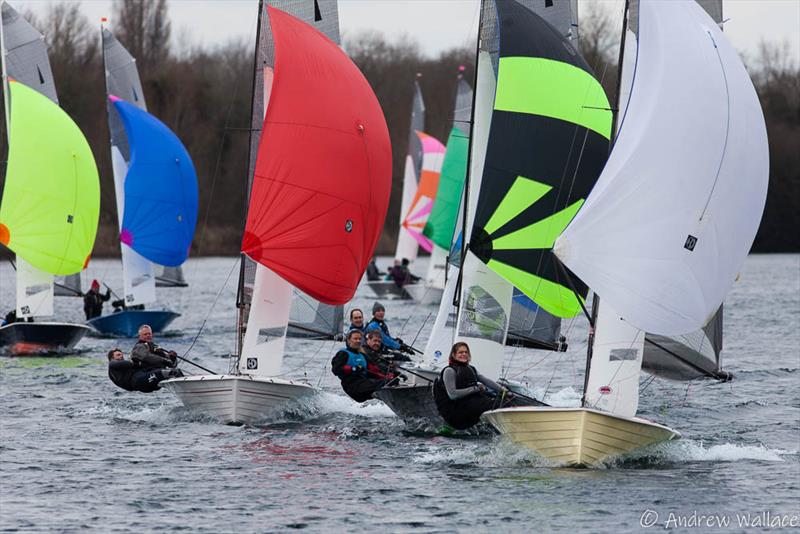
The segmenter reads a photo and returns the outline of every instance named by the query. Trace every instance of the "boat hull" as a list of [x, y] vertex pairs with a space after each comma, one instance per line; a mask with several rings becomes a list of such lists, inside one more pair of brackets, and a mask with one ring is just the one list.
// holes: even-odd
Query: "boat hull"
[[587, 408], [520, 407], [495, 410], [485, 413], [482, 418], [514, 442], [531, 449], [551, 461], [572, 466], [593, 466], [613, 456], [625, 454], [655, 443], [681, 438], [679, 433], [665, 426], [635, 417], [623, 417]]
[[406, 291], [417, 304], [424, 305], [437, 305], [440, 303], [444, 291], [443, 288], [438, 288], [421, 284], [414, 284], [403, 287]]
[[16, 322], [0, 327], [0, 350], [15, 355], [39, 355], [50, 352], [59, 352], [72, 349], [90, 329], [86, 325], [58, 322]]
[[212, 417], [226, 424], [251, 424], [280, 409], [293, 400], [314, 395], [319, 391], [307, 384], [274, 378], [245, 375], [204, 375], [169, 379], [160, 383], [160, 387], [172, 390], [185, 406], [193, 412]]
[[371, 281], [366, 283], [377, 297], [383, 299], [392, 299], [411, 300], [412, 296], [403, 288], [399, 287], [392, 281]]
[[377, 391], [372, 395], [384, 403], [411, 428], [423, 428], [436, 429], [447, 425], [439, 414], [434, 400], [432, 384], [427, 382], [410, 385], [401, 385], [396, 387], [386, 388]]
[[91, 319], [86, 323], [97, 332], [104, 335], [126, 337], [136, 337], [140, 326], [144, 324], [150, 325], [154, 333], [161, 332], [178, 317], [181, 317], [179, 313], [166, 310], [125, 310]]

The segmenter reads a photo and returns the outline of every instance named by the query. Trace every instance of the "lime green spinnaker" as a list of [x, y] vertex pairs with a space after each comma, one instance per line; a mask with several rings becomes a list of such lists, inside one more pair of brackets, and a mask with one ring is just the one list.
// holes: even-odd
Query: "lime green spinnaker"
[[0, 233], [9, 248], [36, 268], [54, 275], [66, 275], [80, 272], [86, 264], [93, 247], [98, 225], [100, 201], [99, 178], [96, 164], [89, 146], [80, 129], [62, 109], [45, 96], [19, 82], [10, 81], [11, 106], [9, 138], [9, 157], [0, 215]]
[[425, 228], [422, 233], [432, 240], [436, 246], [449, 251], [453, 237], [467, 169], [467, 158], [469, 146], [469, 137], [456, 127], [453, 127], [447, 142], [445, 156], [442, 166], [436, 198]]

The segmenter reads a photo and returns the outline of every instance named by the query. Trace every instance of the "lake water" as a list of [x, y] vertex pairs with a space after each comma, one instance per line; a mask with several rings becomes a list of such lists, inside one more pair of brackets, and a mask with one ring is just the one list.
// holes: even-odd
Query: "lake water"
[[[796, 255], [751, 255], [725, 306], [724, 367], [737, 377], [730, 383], [698, 380], [687, 384], [655, 380], [642, 393], [639, 414], [678, 429], [685, 438], [596, 469], [551, 468], [533, 454], [491, 436], [456, 438], [407, 432], [390, 410], [375, 400], [360, 406], [344, 396], [329, 369], [330, 358], [342, 343], [289, 340], [284, 365], [288, 377], [309, 379], [326, 391], [318, 402], [272, 416], [257, 426], [224, 426], [189, 413], [171, 393], [138, 394], [118, 390], [107, 378], [105, 352], [116, 345], [128, 352], [134, 341], [85, 337], [76, 353], [59, 357], [0, 357], [0, 529], [4, 532], [141, 532], [146, 531], [263, 532], [305, 528], [310, 531], [475, 532], [634, 531], [655, 522], [651, 530], [686, 526], [689, 530], [731, 532], [750, 531], [755, 521], [800, 525], [800, 256]], [[236, 258], [191, 259], [184, 269], [190, 288], [158, 290], [160, 301], [183, 314], [157, 342], [182, 354], [195, 342], [187, 357], [215, 371], [225, 372], [234, 343]], [[577, 402], [583, 382], [586, 320], [579, 318], [563, 325], [571, 350], [560, 354], [508, 348], [509, 377], [527, 381], [536, 392], [560, 403]], [[435, 316], [435, 308], [384, 301], [392, 333], [423, 347]], [[84, 281], [99, 278], [118, 290], [122, 286], [119, 261], [94, 260]], [[0, 312], [13, 307], [14, 274], [5, 262], [0, 269]], [[57, 299], [59, 319], [82, 321], [80, 299]], [[353, 303], [370, 310], [374, 297], [362, 286]], [[424, 273], [424, 258], [414, 270]]]

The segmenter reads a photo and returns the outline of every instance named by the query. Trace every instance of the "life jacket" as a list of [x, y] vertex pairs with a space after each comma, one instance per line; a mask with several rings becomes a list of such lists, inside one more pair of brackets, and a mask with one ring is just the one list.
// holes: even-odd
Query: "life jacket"
[[385, 321], [376, 319], [374, 316], [367, 325], [365, 329], [366, 330], [368, 330], [370, 326], [374, 323], [379, 327], [386, 336], [390, 336], [389, 330], [387, 325], [386, 325]]
[[481, 414], [491, 407], [492, 401], [481, 394], [473, 394], [454, 401], [448, 396], [443, 377], [444, 371], [449, 367], [456, 371], [456, 378], [455, 385], [457, 390], [477, 385], [478, 379], [477, 369], [470, 365], [461, 365], [453, 366], [449, 365], [441, 370], [439, 377], [434, 382], [433, 389], [434, 399], [439, 413], [447, 423], [457, 429], [466, 429], [478, 422]]
[[336, 353], [345, 352], [348, 356], [347, 360], [344, 365], [350, 366], [351, 369], [355, 369], [357, 366], [361, 366], [362, 372], [358, 374], [351, 372], [349, 376], [360, 376], [367, 377], [367, 361], [365, 357], [362, 353], [354, 351], [346, 346]]

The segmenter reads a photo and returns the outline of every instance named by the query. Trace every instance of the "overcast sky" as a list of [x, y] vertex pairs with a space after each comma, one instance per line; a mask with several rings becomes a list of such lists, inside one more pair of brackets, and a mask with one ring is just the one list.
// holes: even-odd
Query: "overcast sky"
[[[418, 41], [424, 52], [434, 55], [449, 48], [468, 45], [473, 42], [477, 22], [478, 0], [339, 0], [341, 30], [346, 34], [351, 35], [363, 30], [376, 30], [392, 38], [405, 34]], [[169, 7], [173, 25], [173, 36], [177, 44], [221, 44], [232, 38], [239, 38], [251, 43], [254, 39], [258, 0], [169, 0]], [[723, 11], [727, 22], [724, 29], [736, 48], [747, 55], [753, 55], [761, 38], [775, 42], [789, 41], [793, 61], [800, 61], [800, 0], [725, 0]], [[111, 17], [111, 0], [84, 0], [81, 4], [84, 12], [92, 22], [99, 22], [102, 16]], [[11, 0], [11, 4], [20, 10], [28, 6], [40, 14], [46, 10], [49, 0]], [[586, 2], [600, 2], [620, 20], [623, 0], [580, 0], [581, 6]], [[112, 28], [114, 20], [108, 20]]]

